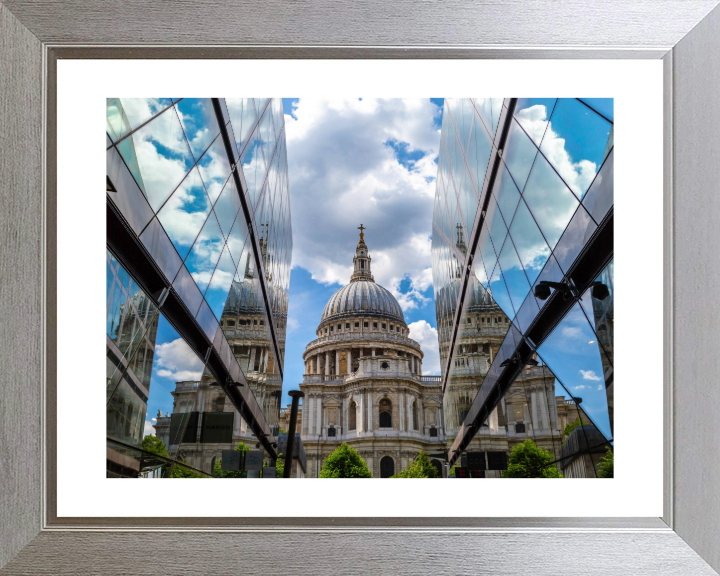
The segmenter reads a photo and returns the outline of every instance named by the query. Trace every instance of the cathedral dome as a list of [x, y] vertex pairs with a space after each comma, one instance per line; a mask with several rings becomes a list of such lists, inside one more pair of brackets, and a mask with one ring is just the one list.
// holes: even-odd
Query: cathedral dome
[[352, 316], [381, 316], [404, 324], [404, 318], [402, 310], [396, 299], [388, 290], [369, 280], [361, 280], [352, 282], [341, 288], [330, 298], [322, 314], [321, 323], [336, 318]]
[[349, 284], [339, 289], [330, 299], [324, 309], [321, 319], [321, 324], [332, 320], [354, 316], [377, 316], [405, 324], [403, 312], [395, 297], [385, 288], [375, 283], [370, 269], [371, 261], [367, 246], [364, 241], [363, 227], [361, 226], [360, 240], [353, 259], [354, 269]]

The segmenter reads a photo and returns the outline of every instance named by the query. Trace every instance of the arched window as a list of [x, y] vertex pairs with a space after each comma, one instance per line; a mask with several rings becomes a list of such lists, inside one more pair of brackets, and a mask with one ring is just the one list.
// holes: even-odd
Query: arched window
[[348, 421], [348, 430], [356, 430], [357, 408], [355, 401], [351, 401], [349, 408]]
[[433, 427], [431, 427], [429, 433], [430, 437], [437, 437], [438, 435], [437, 427], [436, 429], [433, 425]]
[[412, 407], [413, 431], [414, 430], [419, 430], [418, 416], [417, 401], [414, 401]]
[[380, 464], [381, 478], [389, 478], [394, 475], [394, 463], [393, 459], [389, 456], [384, 456], [381, 460]]
[[391, 403], [389, 399], [384, 398], [380, 401], [379, 410], [379, 424], [380, 428], [392, 428], [392, 422], [391, 411], [392, 407]]

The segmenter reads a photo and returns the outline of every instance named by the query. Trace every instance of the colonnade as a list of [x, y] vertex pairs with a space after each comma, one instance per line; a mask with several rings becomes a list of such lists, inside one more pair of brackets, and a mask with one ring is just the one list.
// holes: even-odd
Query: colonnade
[[[390, 350], [388, 348], [370, 347], [365, 347], [361, 346], [356, 348], [344, 347], [333, 350], [320, 351], [314, 354], [307, 356], [305, 360], [305, 375], [318, 375], [322, 374], [326, 376], [348, 374], [352, 373], [352, 363], [355, 358], [367, 356], [376, 356], [376, 351]], [[395, 351], [399, 357], [409, 357], [409, 362], [410, 372], [419, 376], [422, 375], [422, 358], [411, 353]], [[341, 356], [341, 352], [346, 362], [346, 371], [340, 372]], [[334, 360], [334, 367], [331, 373], [331, 359]], [[365, 353], [366, 348], [370, 348], [370, 354]], [[352, 352], [356, 350], [358, 351], [357, 357]]]
[[[340, 434], [344, 435], [348, 433], [369, 433], [378, 428], [379, 424], [374, 409], [382, 398], [373, 398], [372, 390], [361, 390], [342, 398], [341, 415], [341, 422], [332, 422], [333, 425], [340, 428]], [[399, 417], [396, 422], [393, 414], [393, 429], [401, 431], [416, 431], [422, 433], [425, 426], [425, 412], [421, 399], [406, 390], [402, 390], [390, 400], [397, 405], [397, 411], [393, 410]], [[323, 397], [318, 394], [310, 394], [303, 399], [302, 412], [302, 435], [309, 440], [327, 434], [322, 428], [330, 424], [327, 419], [327, 411], [323, 405]], [[355, 429], [349, 431], [349, 412], [354, 401], [356, 410]], [[417, 423], [413, 412], [413, 403], [416, 403]]]

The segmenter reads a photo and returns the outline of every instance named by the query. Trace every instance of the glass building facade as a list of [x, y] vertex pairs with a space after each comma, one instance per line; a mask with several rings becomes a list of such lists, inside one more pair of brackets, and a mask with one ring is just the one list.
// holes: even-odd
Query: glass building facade
[[[261, 449], [269, 460], [275, 459], [282, 384], [292, 242], [284, 119], [281, 99], [140, 99], [108, 98], [107, 103], [106, 147], [107, 169], [107, 476], [213, 476], [216, 462], [199, 457], [199, 446], [216, 452], [241, 437]], [[143, 437], [156, 432], [163, 445], [143, 444]]]
[[432, 262], [442, 374], [444, 412], [448, 436], [448, 461], [484, 478], [502, 476], [514, 447], [529, 439], [552, 455], [550, 466], [566, 477], [602, 477], [599, 464], [613, 445], [613, 99], [445, 99], [432, 233]]

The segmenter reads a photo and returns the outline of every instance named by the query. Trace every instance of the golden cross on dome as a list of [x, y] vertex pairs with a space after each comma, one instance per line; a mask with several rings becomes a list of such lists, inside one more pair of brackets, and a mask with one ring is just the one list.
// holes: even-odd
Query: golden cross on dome
[[368, 228], [364, 227], [361, 223], [361, 226], [357, 228], [360, 230], [360, 240], [363, 241], [364, 241], [364, 235], [363, 231]]

